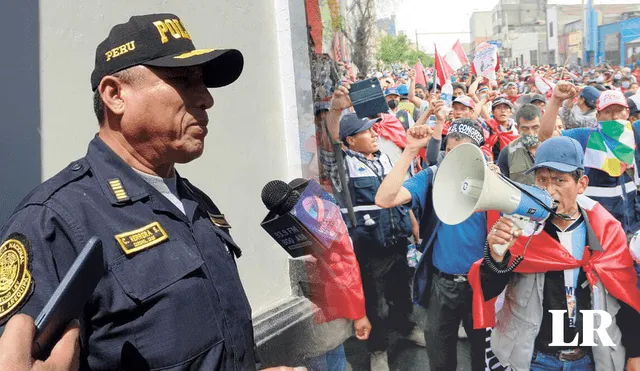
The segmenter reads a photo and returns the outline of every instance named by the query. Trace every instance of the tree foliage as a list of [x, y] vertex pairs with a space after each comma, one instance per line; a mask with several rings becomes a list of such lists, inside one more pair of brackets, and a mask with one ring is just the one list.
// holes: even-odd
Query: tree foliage
[[402, 63], [413, 65], [420, 59], [425, 67], [433, 64], [433, 57], [432, 57], [421, 51], [413, 48], [408, 38], [405, 34], [401, 34], [396, 37], [394, 37], [387, 35], [381, 39], [377, 57], [387, 65]]

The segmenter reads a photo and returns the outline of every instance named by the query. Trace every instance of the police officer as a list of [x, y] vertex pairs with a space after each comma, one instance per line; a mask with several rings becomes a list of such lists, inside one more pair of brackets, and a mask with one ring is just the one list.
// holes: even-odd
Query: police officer
[[195, 49], [190, 34], [177, 16], [170, 14], [132, 16], [128, 22], [114, 26], [108, 36], [97, 48], [94, 71], [91, 76], [95, 112], [99, 122], [99, 132], [89, 144], [87, 154], [38, 187], [25, 198], [0, 232], [0, 280], [11, 295], [0, 296], [0, 320], [4, 321], [17, 311], [36, 317], [85, 243], [96, 234], [102, 241], [107, 269], [81, 316], [81, 369], [247, 370], [256, 368], [251, 310], [242, 286], [235, 261], [242, 253], [229, 234], [229, 224], [210, 198], [176, 172], [174, 164], [191, 162], [202, 154], [208, 121], [206, 110], [213, 106], [213, 99], [207, 88], [225, 86], [237, 80], [243, 68], [243, 55], [234, 49]]

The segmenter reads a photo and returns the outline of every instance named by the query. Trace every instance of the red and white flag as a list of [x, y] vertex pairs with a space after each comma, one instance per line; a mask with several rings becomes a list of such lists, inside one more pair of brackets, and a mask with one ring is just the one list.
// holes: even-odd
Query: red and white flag
[[465, 65], [469, 64], [467, 57], [463, 48], [459, 40], [453, 45], [452, 50], [447, 53], [444, 58], [445, 62], [455, 71], [461, 68]]
[[420, 84], [425, 87], [427, 86], [427, 79], [425, 70], [420, 60], [418, 60], [418, 61], [414, 67], [414, 69], [416, 72], [415, 80], [416, 78], [416, 84]]
[[439, 85], [442, 87], [454, 72], [454, 70], [447, 63], [439, 54], [436, 46], [434, 42], [435, 54], [435, 68], [438, 81]]

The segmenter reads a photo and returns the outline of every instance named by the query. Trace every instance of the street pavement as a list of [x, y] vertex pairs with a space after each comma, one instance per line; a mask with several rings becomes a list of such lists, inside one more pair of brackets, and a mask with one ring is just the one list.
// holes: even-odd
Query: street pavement
[[[390, 370], [395, 371], [410, 371], [414, 370], [425, 371], [429, 370], [428, 359], [426, 349], [417, 345], [398, 336], [392, 336], [391, 346], [388, 352]], [[369, 371], [369, 366], [366, 347], [365, 343], [354, 338], [351, 338], [344, 343], [347, 361], [347, 370], [360, 371]], [[457, 371], [471, 371], [470, 356], [470, 347], [468, 341], [466, 339], [458, 341], [458, 364]]]
[[[388, 352], [390, 370], [395, 371], [429, 371], [429, 363], [426, 348], [417, 345], [412, 342], [400, 337], [397, 333], [392, 333], [390, 337], [390, 346]], [[369, 371], [369, 361], [365, 342], [352, 337], [344, 343], [345, 351], [348, 365], [346, 370], [361, 371]], [[458, 366], [456, 371], [471, 371], [470, 354], [470, 345], [467, 339], [459, 339], [457, 349]], [[418, 307], [414, 307], [414, 322], [422, 324], [426, 323], [426, 317], [424, 311]]]

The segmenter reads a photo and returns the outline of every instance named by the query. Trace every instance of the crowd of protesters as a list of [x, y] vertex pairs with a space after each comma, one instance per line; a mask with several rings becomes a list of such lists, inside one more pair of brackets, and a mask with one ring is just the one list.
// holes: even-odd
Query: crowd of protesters
[[[441, 88], [431, 72], [424, 72], [426, 83], [417, 83], [416, 70], [407, 66], [390, 71], [371, 72], [366, 78], [378, 77], [390, 111], [372, 117], [358, 118], [349, 98], [350, 81], [343, 81], [328, 100], [315, 103], [320, 181], [334, 192], [343, 212], [361, 269], [367, 315], [373, 327], [367, 341], [372, 370], [388, 370], [388, 338], [392, 330], [426, 348], [431, 370], [455, 371], [457, 364], [457, 338], [469, 337], [472, 370], [530, 369], [617, 370], [640, 370], [640, 343], [635, 339], [640, 333], [637, 303], [640, 299], [637, 289], [638, 259], [634, 263], [627, 244], [640, 229], [640, 181], [636, 163], [640, 157], [636, 141], [640, 140], [640, 62], [634, 66], [565, 67], [556, 69], [550, 66], [502, 68], [493, 82], [469, 72], [468, 67], [455, 72], [447, 82], [453, 85], [453, 100], [449, 103], [441, 99]], [[619, 230], [626, 264], [621, 270], [632, 273], [633, 288], [631, 298], [618, 296], [605, 284], [607, 295], [611, 294], [620, 309], [612, 312], [620, 324], [619, 352], [603, 353], [584, 346], [551, 347], [550, 313], [540, 313], [538, 326], [524, 345], [514, 348], [518, 331], [530, 331], [522, 327], [500, 328], [500, 313], [497, 325], [474, 326], [474, 295], [480, 290], [470, 282], [472, 266], [483, 260], [488, 245], [503, 241], [497, 237], [506, 222], [490, 212], [477, 212], [459, 225], [448, 225], [440, 221], [434, 211], [431, 189], [438, 167], [450, 151], [462, 143], [472, 143], [482, 151], [491, 169], [519, 183], [545, 188], [570, 217], [550, 220], [548, 235], [565, 248], [566, 234], [584, 227], [592, 234], [573, 244], [583, 249], [595, 234], [599, 240]], [[588, 289], [585, 297], [574, 284], [562, 285], [562, 277], [584, 278], [586, 270], [581, 267], [542, 273], [540, 304], [544, 310], [567, 308], [565, 339], [570, 342], [581, 330], [575, 326], [582, 323], [581, 313], [571, 315], [570, 300], [574, 308], [590, 309]], [[505, 297], [505, 287], [522, 291], [516, 273], [496, 278], [483, 266], [480, 270], [487, 300], [498, 298], [495, 310], [514, 305], [513, 297]], [[613, 228], [600, 235], [597, 226], [610, 221], [589, 221], [593, 209], [611, 216]], [[411, 303], [426, 310], [426, 323], [416, 323]], [[340, 156], [328, 149], [339, 140], [343, 145]], [[349, 206], [355, 211], [355, 224], [346, 216]], [[573, 292], [563, 300], [554, 290]], [[339, 161], [344, 164], [346, 177], [340, 178]], [[501, 265], [501, 259], [491, 257], [492, 264]], [[559, 185], [574, 179], [571, 187]], [[540, 185], [548, 178], [553, 185]], [[417, 364], [412, 369], [425, 368]]]

